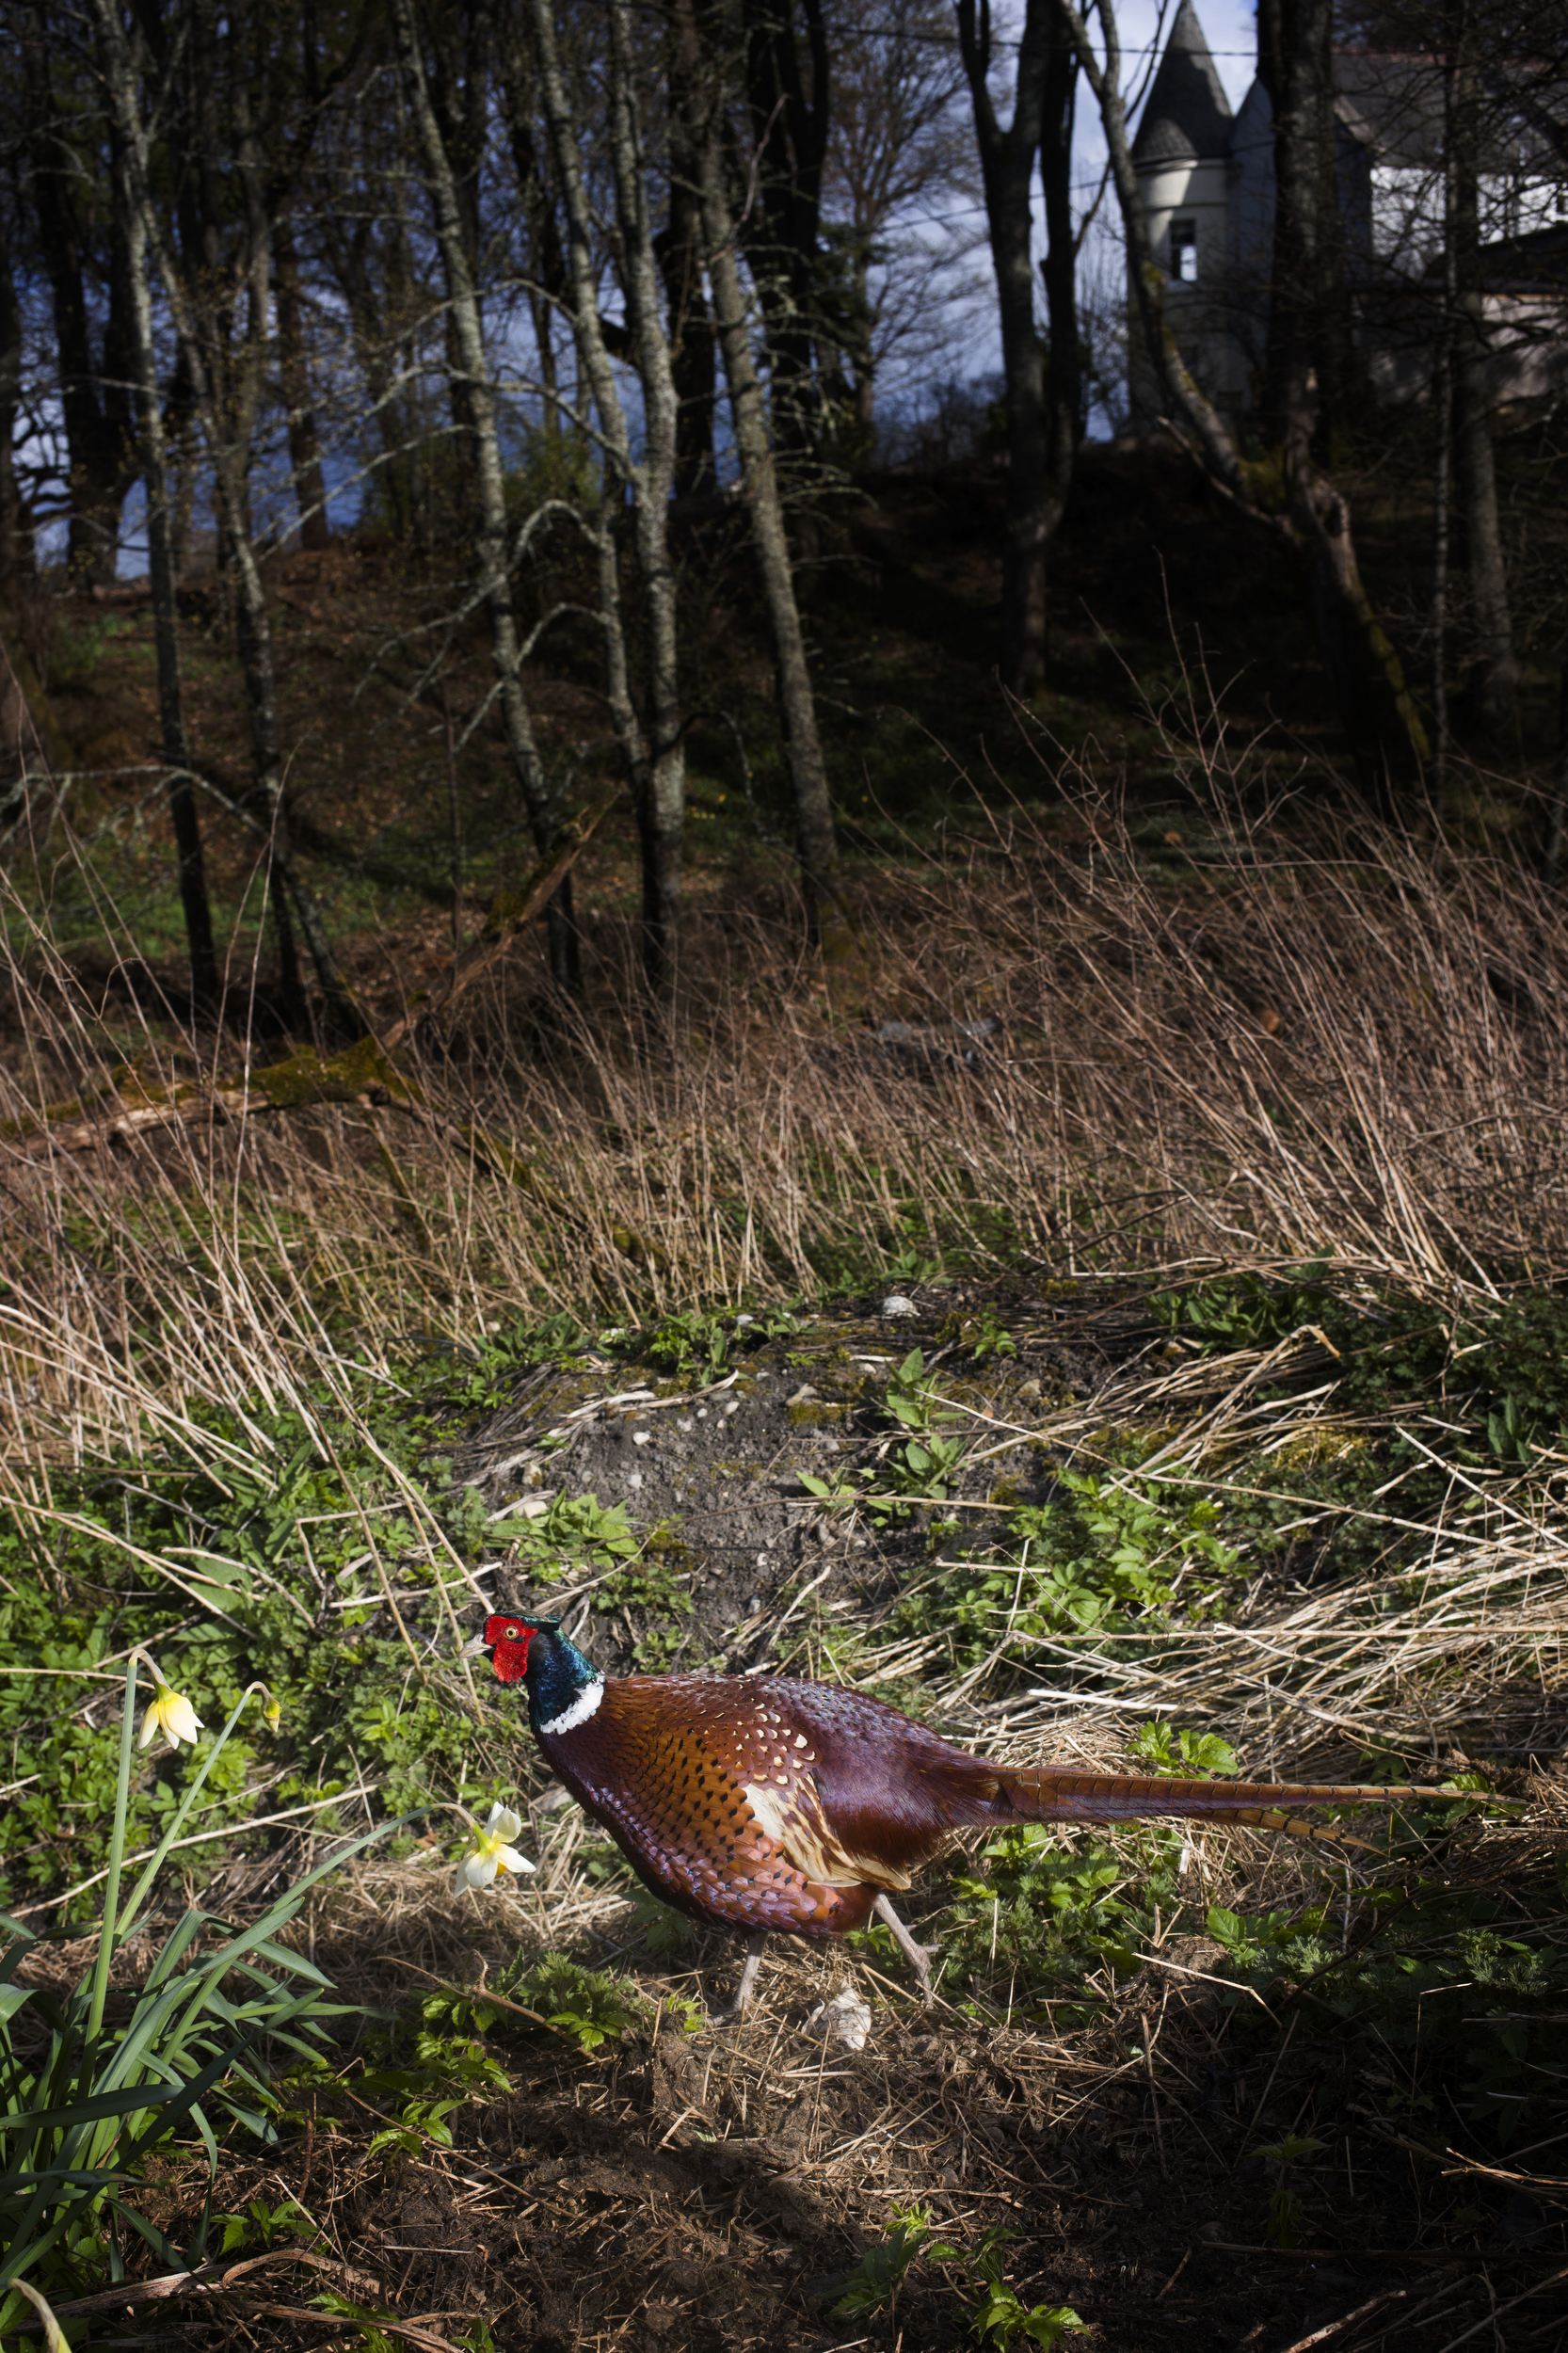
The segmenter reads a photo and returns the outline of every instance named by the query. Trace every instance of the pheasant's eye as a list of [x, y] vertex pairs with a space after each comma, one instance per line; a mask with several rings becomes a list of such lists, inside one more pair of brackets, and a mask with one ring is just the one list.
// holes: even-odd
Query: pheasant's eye
[[507, 1640], [520, 1640], [521, 1635], [520, 1626], [512, 1625], [507, 1628]]

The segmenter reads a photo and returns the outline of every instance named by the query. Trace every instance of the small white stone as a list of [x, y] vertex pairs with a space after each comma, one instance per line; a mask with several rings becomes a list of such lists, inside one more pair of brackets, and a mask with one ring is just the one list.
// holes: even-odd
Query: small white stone
[[806, 2021], [807, 2030], [854, 2050], [863, 2050], [871, 2033], [872, 2014], [869, 2007], [853, 1989], [846, 1988], [825, 2004], [819, 2004]]
[[905, 1318], [917, 1314], [918, 1310], [914, 1303], [903, 1294], [892, 1293], [882, 1300], [880, 1311], [884, 1318], [892, 1319]]
[[627, 1484], [631, 1489], [639, 1489], [643, 1483], [643, 1474], [639, 1471], [633, 1471], [628, 1476]]
[[632, 1431], [632, 1436], [633, 1445], [643, 1446], [650, 1443], [653, 1433], [648, 1430]]

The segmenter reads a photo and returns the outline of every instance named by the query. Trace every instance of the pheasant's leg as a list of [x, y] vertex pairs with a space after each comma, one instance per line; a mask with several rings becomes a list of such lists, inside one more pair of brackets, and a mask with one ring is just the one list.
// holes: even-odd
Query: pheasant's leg
[[767, 1936], [767, 1931], [756, 1931], [746, 1938], [746, 1957], [733, 2001], [728, 2009], [718, 2013], [720, 2019], [739, 2021], [744, 2015], [754, 1990]]
[[886, 1895], [879, 1894], [872, 1909], [873, 1916], [881, 1919], [889, 1929], [895, 1940], [909, 1961], [926, 2004], [930, 2005], [934, 1997], [929, 1962], [936, 1955], [938, 1948], [923, 1946], [916, 1941], [894, 1910]]

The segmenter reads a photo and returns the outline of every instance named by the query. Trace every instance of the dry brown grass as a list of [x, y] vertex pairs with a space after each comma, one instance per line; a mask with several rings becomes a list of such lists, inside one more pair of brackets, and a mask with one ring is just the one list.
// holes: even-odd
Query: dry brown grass
[[[1017, 812], [886, 877], [861, 907], [865, 962], [830, 987], [796, 952], [790, 921], [734, 907], [693, 920], [680, 1046], [654, 1033], [635, 989], [631, 931], [603, 922], [585, 1010], [540, 1009], [536, 972], [514, 969], [421, 1071], [440, 1114], [349, 1108], [179, 1131], [56, 1156], [0, 1133], [6, 1199], [0, 1367], [12, 1463], [136, 1446], [195, 1399], [295, 1395], [344, 1353], [376, 1362], [420, 1327], [462, 1342], [497, 1316], [564, 1309], [626, 1319], [673, 1302], [789, 1294], [912, 1241], [981, 1269], [1028, 1263], [1065, 1277], [1089, 1269], [1280, 1263], [1319, 1254], [1439, 1297], [1557, 1275], [1568, 1263], [1568, 1036], [1560, 1020], [1568, 939], [1531, 880], [1502, 858], [1454, 860], [1437, 844], [1326, 822], [1248, 825], [1212, 776], [1212, 820], [1152, 858], [1112, 804], [1083, 796], [1067, 823]], [[100, 1095], [132, 1020], [147, 1081], [232, 1059], [82, 982], [38, 936], [12, 960], [0, 1117], [24, 1121], [52, 1100]], [[459, 1129], [475, 1117], [525, 1161], [515, 1189], [480, 1163]], [[963, 1024], [998, 1025], [968, 1068]], [[890, 1018], [912, 1033], [891, 1051], [874, 1034]]]

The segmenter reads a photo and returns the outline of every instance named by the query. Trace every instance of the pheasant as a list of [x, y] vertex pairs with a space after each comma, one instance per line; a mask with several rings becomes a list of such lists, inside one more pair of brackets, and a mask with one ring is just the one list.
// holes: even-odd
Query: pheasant
[[690, 1674], [604, 1677], [552, 1618], [493, 1614], [470, 1651], [488, 1650], [499, 1680], [525, 1686], [532, 1732], [558, 1779], [611, 1835], [653, 1894], [696, 1921], [741, 1932], [748, 1952], [730, 2016], [744, 2015], [770, 1931], [823, 1940], [884, 1921], [931, 1999], [930, 1952], [913, 1938], [888, 1900], [964, 1831], [1029, 1822], [1107, 1822], [1162, 1816], [1304, 1831], [1275, 1809], [1474, 1795], [1457, 1790], [1144, 1778], [1001, 1764], [964, 1752], [888, 1704], [840, 1687], [791, 1678]]

